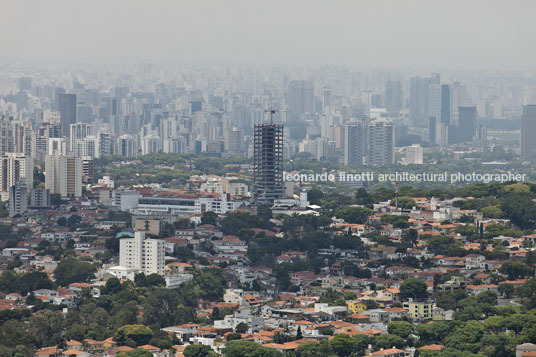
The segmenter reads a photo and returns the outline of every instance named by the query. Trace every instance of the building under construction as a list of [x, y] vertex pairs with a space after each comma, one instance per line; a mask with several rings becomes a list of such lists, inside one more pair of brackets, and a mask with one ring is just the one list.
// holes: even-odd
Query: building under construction
[[254, 126], [254, 198], [257, 204], [261, 205], [265, 204], [272, 205], [275, 199], [282, 198], [284, 193], [283, 174], [283, 125], [275, 124], [259, 124]]

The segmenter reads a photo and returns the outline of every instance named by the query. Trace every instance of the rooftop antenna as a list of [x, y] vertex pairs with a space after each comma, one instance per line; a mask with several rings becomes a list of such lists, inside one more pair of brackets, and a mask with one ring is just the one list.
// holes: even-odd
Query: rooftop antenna
[[274, 124], [273, 123], [273, 115], [278, 111], [272, 108], [270, 109], [265, 110], [265, 114], [266, 113], [270, 112], [270, 125]]

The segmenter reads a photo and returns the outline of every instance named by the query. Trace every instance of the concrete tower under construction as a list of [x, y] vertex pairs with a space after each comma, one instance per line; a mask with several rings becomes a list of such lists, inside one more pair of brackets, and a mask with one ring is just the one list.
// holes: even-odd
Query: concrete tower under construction
[[276, 199], [282, 198], [284, 193], [283, 174], [283, 125], [275, 124], [259, 124], [254, 126], [254, 198], [257, 204], [261, 205], [265, 204], [272, 205]]

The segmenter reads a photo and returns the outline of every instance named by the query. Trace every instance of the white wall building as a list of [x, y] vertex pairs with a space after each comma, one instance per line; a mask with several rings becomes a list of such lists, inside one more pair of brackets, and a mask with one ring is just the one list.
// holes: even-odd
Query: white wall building
[[145, 273], [147, 275], [155, 273], [164, 276], [165, 258], [165, 241], [157, 239], [149, 239], [145, 237], [145, 232], [136, 231], [134, 238], [122, 238], [120, 241], [120, 266]]
[[82, 197], [82, 159], [78, 157], [58, 155], [47, 155], [45, 158], [45, 188], [49, 190], [51, 194], [59, 194], [63, 197], [73, 196], [78, 197]]
[[7, 153], [0, 157], [0, 195], [3, 202], [9, 199], [9, 192], [11, 187], [20, 182], [23, 181], [26, 185], [29, 188], [33, 187], [33, 168], [34, 164], [32, 158], [20, 153]]

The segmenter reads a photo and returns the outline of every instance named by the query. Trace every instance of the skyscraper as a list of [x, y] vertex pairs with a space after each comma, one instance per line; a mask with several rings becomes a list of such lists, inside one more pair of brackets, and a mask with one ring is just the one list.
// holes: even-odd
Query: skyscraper
[[441, 109], [440, 113], [441, 123], [445, 125], [445, 126], [449, 126], [451, 123], [451, 94], [450, 87], [447, 85], [442, 85], [441, 88]]
[[326, 113], [332, 108], [331, 100], [332, 102], [331, 95], [331, 88], [327, 87], [324, 87], [322, 90], [322, 105], [323, 113], [327, 114]]
[[477, 117], [476, 107], [458, 107], [458, 126], [455, 131], [455, 138], [454, 142], [459, 143], [472, 142], [474, 136], [476, 132], [476, 115]]
[[426, 127], [427, 121], [429, 117], [428, 102], [429, 104], [429, 86], [432, 84], [440, 84], [439, 74], [433, 74], [432, 76], [424, 78], [420, 77], [414, 77], [410, 79], [410, 88], [409, 103], [410, 119], [415, 126]]
[[283, 177], [283, 125], [273, 124], [258, 124], [254, 126], [254, 187], [253, 194], [255, 201], [259, 204], [273, 204], [275, 199], [281, 198], [284, 192]]
[[344, 154], [344, 164], [351, 167], [359, 166], [363, 164], [366, 156], [367, 146], [366, 140], [367, 136], [367, 126], [364, 120], [349, 122], [345, 127]]
[[9, 192], [11, 187], [22, 181], [26, 184], [26, 186], [31, 188], [33, 185], [33, 159], [24, 154], [14, 153], [7, 153], [0, 157], [0, 191], [1, 199], [4, 201], [9, 199]]
[[298, 116], [303, 113], [314, 113], [314, 100], [313, 85], [309, 81], [299, 80], [294, 80], [289, 83], [287, 100], [288, 108], [292, 116]]
[[77, 197], [82, 197], [82, 158], [78, 157], [61, 155], [47, 155], [45, 158], [45, 188], [50, 190], [50, 194], [59, 194], [63, 197], [68, 197], [72, 196]]
[[388, 113], [398, 114], [402, 108], [403, 98], [401, 85], [399, 81], [388, 81], [385, 85], [384, 101], [384, 105]]
[[17, 215], [23, 215], [27, 211], [28, 201], [28, 187], [24, 181], [20, 181], [9, 189], [9, 208], [10, 216], [13, 217]]
[[383, 119], [379, 119], [369, 123], [368, 138], [369, 147], [368, 154], [368, 162], [372, 165], [390, 165], [395, 163], [395, 129], [392, 123]]
[[58, 102], [60, 114], [61, 127], [63, 136], [68, 137], [70, 133], [70, 125], [76, 123], [76, 94], [58, 93]]
[[521, 119], [521, 136], [520, 140], [521, 152], [521, 160], [527, 161], [536, 162], [536, 105], [525, 105], [523, 109], [523, 113]]

